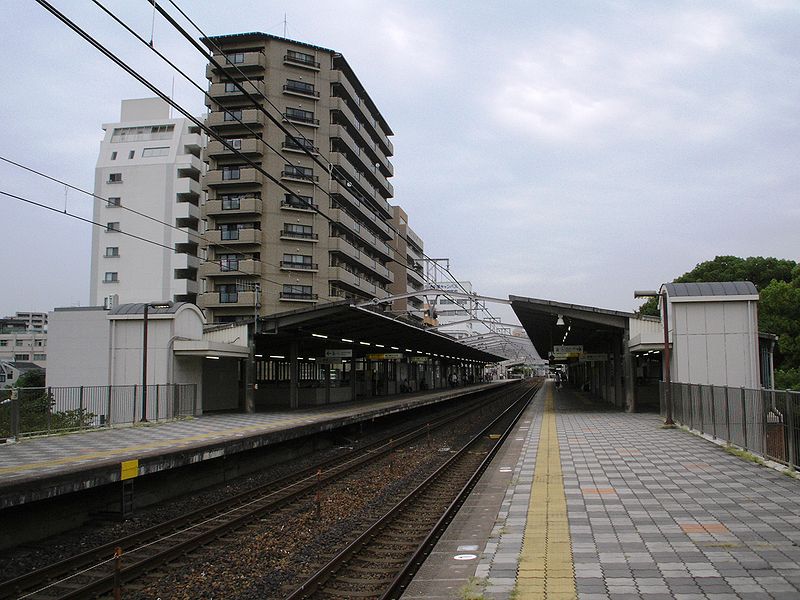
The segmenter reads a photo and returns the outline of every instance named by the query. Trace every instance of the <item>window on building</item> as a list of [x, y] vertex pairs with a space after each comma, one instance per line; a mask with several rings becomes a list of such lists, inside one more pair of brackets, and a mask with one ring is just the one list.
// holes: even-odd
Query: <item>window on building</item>
[[115, 283], [119, 281], [118, 278], [118, 272], [105, 272], [103, 282], [106, 283]]
[[0, 347], [6, 347], [8, 344], [8, 340], [0, 340]]
[[298, 121], [311, 123], [315, 123], [314, 112], [291, 107], [287, 107], [284, 116], [288, 119]]
[[107, 257], [119, 257], [119, 247], [106, 247], [104, 256]]
[[306, 82], [291, 79], [287, 79], [286, 84], [284, 87], [287, 91], [292, 91], [307, 94], [314, 95], [315, 90], [314, 85]]
[[254, 228], [253, 223], [233, 223], [229, 224], [221, 224], [219, 228], [221, 232], [221, 240], [235, 240], [239, 239], [239, 231], [243, 229], [249, 229]]
[[222, 176], [223, 180], [237, 180], [241, 178], [241, 165], [230, 166], [223, 166], [222, 172], [223, 170]]
[[230, 53], [225, 56], [227, 64], [242, 64], [245, 60], [245, 54], [242, 52], [238, 52], [236, 53]]
[[233, 121], [242, 120], [242, 109], [234, 110], [225, 111], [224, 116], [224, 121]]
[[120, 173], [110, 173], [108, 179], [107, 183], [121, 183], [122, 181], [122, 174]]
[[143, 141], [162, 140], [171, 138], [174, 130], [174, 124], [163, 125], [134, 127], [115, 128], [112, 133], [111, 142], [113, 143]]
[[297, 298], [301, 299], [304, 298], [308, 299], [313, 298], [312, 287], [313, 286], [307, 285], [283, 284], [281, 296], [285, 298]]
[[120, 231], [120, 222], [108, 222], [107, 225], [107, 232], [116, 232]]
[[283, 205], [294, 208], [313, 209], [313, 198], [309, 196], [293, 194], [285, 194]]
[[28, 354], [15, 354], [14, 357], [15, 361], [26, 361], [30, 360], [30, 355]]
[[33, 358], [34, 361], [45, 361], [48, 355], [44, 354], [40, 354], [34, 353]]
[[238, 302], [238, 288], [236, 284], [217, 284], [217, 290], [219, 294], [219, 299], [220, 303], [234, 303]]
[[287, 177], [292, 177], [302, 179], [313, 179], [313, 169], [309, 167], [296, 166], [287, 164], [284, 167], [283, 175]]
[[169, 154], [170, 148], [168, 147], [154, 147], [143, 149], [142, 154], [142, 158], [153, 157], [166, 156]]
[[117, 152], [115, 151], [114, 150], [111, 154], [111, 160], [116, 160], [117, 156]]
[[35, 342], [35, 346], [37, 347], [41, 347], [45, 344], [43, 344], [43, 340], [36, 340]]
[[240, 138], [230, 138], [225, 140], [231, 147], [237, 150], [241, 150], [242, 144], [242, 139]]
[[23, 346], [24, 342], [21, 340], [17, 339], [16, 341], [15, 339], [15, 346], [19, 346], [19, 347]]
[[313, 152], [317, 150], [314, 144], [313, 140], [308, 139], [303, 137], [287, 135], [285, 138], [284, 147], [292, 149], [306, 149]]
[[314, 66], [317, 64], [315, 60], [315, 56], [310, 54], [305, 53], [293, 50], [287, 50], [286, 58], [291, 61], [298, 62]]
[[135, 156], [135, 150], [130, 150], [128, 155], [128, 159], [133, 159]]
[[236, 254], [221, 254], [217, 256], [218, 263], [219, 261], [221, 271], [237, 271], [239, 267], [239, 263], [240, 255]]
[[296, 268], [313, 269], [312, 256], [308, 255], [290, 254], [283, 254], [282, 266], [287, 267]]
[[107, 197], [107, 202], [106, 207], [110, 208], [119, 207], [121, 206], [121, 198], [119, 197], [109, 197], [108, 199]]
[[238, 91], [238, 87], [236, 83], [232, 82], [226, 82], [224, 85], [224, 91], [227, 93], [234, 93]]
[[313, 226], [293, 223], [284, 223], [284, 230], [285, 234], [291, 236], [307, 238], [312, 238], [314, 234], [313, 233]]
[[241, 206], [242, 195], [224, 195], [220, 197], [222, 210], [239, 210]]

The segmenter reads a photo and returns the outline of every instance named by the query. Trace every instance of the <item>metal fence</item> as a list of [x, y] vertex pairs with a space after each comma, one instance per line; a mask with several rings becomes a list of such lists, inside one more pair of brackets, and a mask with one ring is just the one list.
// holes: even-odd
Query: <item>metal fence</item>
[[[800, 467], [800, 392], [763, 389], [753, 389], [681, 383], [671, 383], [673, 419], [680, 424], [730, 443], [757, 454], [796, 468]], [[666, 415], [664, 385], [662, 381], [661, 386], [661, 415]]]
[[[22, 388], [0, 390], [0, 438], [41, 435], [88, 429], [94, 429], [142, 421], [143, 389], [141, 385], [122, 386], [86, 386], [64, 387]], [[197, 384], [153, 384], [146, 387], [146, 420], [151, 421], [167, 420], [195, 414], [197, 409]]]

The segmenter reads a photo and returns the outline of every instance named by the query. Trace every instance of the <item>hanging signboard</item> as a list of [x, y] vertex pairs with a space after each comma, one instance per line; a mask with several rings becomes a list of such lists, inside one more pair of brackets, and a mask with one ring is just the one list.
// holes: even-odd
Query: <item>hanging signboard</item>
[[562, 360], [572, 358], [579, 358], [583, 351], [583, 345], [557, 345], [553, 347], [553, 358], [556, 360]]
[[370, 360], [386, 360], [403, 359], [403, 353], [383, 353], [381, 354], [367, 354], [366, 358]]
[[413, 363], [419, 363], [424, 364], [428, 362], [429, 361], [428, 357], [426, 357], [414, 356], [409, 359]]
[[325, 356], [328, 358], [348, 358], [352, 357], [353, 353], [352, 349], [325, 349]]

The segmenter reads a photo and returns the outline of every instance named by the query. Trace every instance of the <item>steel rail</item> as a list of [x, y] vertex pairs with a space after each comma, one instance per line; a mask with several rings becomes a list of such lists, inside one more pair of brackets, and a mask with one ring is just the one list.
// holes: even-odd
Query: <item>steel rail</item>
[[[24, 592], [31, 592], [30, 598], [81, 598], [108, 591], [113, 583], [113, 575], [104, 576], [87, 586], [54, 596], [42, 587], [44, 583], [66, 578], [69, 574], [78, 572], [83, 577], [92, 577], [86, 570], [92, 566], [106, 565], [117, 547], [123, 548], [123, 562], [138, 548], [156, 546], [165, 539], [174, 539], [182, 530], [200, 529], [204, 523], [260, 503], [258, 507], [246, 510], [217, 527], [212, 527], [170, 547], [179, 549], [176, 553], [168, 549], [160, 553], [162, 563], [218, 536], [261, 514], [279, 509], [284, 504], [315, 489], [319, 484], [334, 481], [368, 462], [408, 442], [426, 435], [431, 431], [444, 427], [468, 412], [477, 410], [490, 401], [499, 400], [506, 392], [505, 388], [497, 390], [474, 392], [466, 395], [470, 403], [456, 414], [444, 415], [421, 426], [413, 425], [393, 434], [342, 455], [322, 461], [298, 473], [291, 474], [187, 514], [95, 548], [83, 553], [0, 584], [0, 599], [16, 598]], [[121, 572], [122, 582], [129, 581], [148, 569], [151, 559], [144, 559], [127, 566]]]

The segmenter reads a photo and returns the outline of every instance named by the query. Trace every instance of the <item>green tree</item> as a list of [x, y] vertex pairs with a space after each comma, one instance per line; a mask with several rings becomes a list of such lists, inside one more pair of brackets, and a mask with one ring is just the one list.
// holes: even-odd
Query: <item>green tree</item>
[[[800, 389], [800, 264], [792, 260], [769, 257], [744, 257], [726, 256], [716, 256], [713, 260], [702, 262], [673, 281], [683, 283], [704, 282], [751, 281], [759, 291], [759, 330], [779, 335], [778, 350], [776, 357], [776, 387]], [[651, 298], [640, 306], [637, 314], [659, 316], [657, 299]]]

